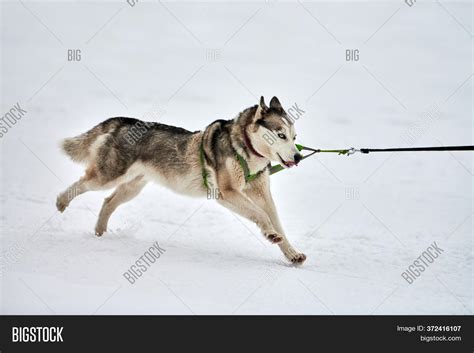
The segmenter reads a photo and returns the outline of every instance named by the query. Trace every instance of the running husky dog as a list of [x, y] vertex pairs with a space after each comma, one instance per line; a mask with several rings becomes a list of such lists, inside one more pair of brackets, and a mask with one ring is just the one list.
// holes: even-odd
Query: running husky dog
[[74, 197], [91, 190], [101, 190], [116, 187], [115, 191], [105, 199], [94, 231], [99, 237], [106, 231], [109, 218], [118, 206], [135, 198], [149, 181], [155, 181], [181, 194], [205, 197], [210, 190], [218, 192], [217, 201], [225, 207], [256, 224], [269, 241], [278, 245], [289, 261], [299, 264], [305, 262], [306, 256], [295, 250], [288, 240], [281, 225], [270, 191], [268, 170], [271, 161], [279, 162], [287, 169], [297, 164], [302, 158], [294, 143], [296, 135], [292, 119], [288, 117], [277, 98], [273, 97], [268, 108], [262, 96], [259, 104], [244, 110], [234, 120], [217, 120], [206, 127], [204, 131], [191, 132], [181, 128], [153, 122], [144, 122], [136, 119], [119, 117], [106, 120], [82, 135], [63, 140], [62, 147], [72, 160], [86, 164], [85, 174], [57, 197], [56, 207], [62, 213]]

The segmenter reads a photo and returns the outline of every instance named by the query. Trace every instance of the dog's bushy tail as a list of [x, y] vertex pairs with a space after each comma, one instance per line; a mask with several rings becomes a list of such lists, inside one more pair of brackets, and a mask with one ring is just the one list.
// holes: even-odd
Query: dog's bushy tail
[[89, 149], [91, 142], [89, 137], [88, 139], [87, 133], [75, 137], [69, 138], [64, 139], [61, 143], [61, 148], [73, 161], [78, 162], [86, 162], [89, 156]]
[[98, 138], [100, 136], [108, 132], [115, 122], [116, 118], [111, 118], [99, 124], [90, 130], [86, 132], [75, 137], [67, 138], [61, 141], [60, 146], [61, 148], [73, 161], [81, 163], [86, 163], [90, 160], [92, 152], [92, 147], [94, 143]]

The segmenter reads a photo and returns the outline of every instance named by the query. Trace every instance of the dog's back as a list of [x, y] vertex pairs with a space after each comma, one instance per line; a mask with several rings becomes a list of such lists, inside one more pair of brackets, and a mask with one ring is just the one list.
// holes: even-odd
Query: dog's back
[[106, 120], [85, 133], [72, 138], [65, 139], [62, 143], [62, 148], [72, 160], [86, 165], [86, 175], [93, 176], [98, 188], [109, 188], [142, 174], [148, 180], [155, 180], [178, 192], [194, 195], [194, 190], [187, 190], [190, 179], [199, 179], [201, 175], [199, 167], [199, 131], [193, 132], [181, 128], [153, 122], [146, 122], [132, 118], [118, 117]]

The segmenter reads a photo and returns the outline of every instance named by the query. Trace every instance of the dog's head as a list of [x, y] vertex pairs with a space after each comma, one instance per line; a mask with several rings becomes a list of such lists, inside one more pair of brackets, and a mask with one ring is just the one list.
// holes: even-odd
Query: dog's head
[[298, 164], [302, 157], [295, 145], [296, 134], [293, 122], [289, 117], [281, 105], [277, 97], [271, 99], [269, 108], [264, 101], [264, 97], [261, 98], [253, 120], [251, 126], [247, 129], [251, 143], [256, 152], [270, 160], [282, 164], [286, 169]]

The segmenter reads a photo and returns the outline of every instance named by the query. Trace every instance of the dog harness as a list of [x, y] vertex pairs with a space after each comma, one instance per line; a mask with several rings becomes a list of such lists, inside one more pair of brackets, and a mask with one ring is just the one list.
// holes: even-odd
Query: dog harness
[[248, 165], [247, 161], [239, 154], [236, 151], [236, 157], [239, 162], [244, 173], [246, 183], [247, 182], [252, 181], [256, 179], [265, 169], [270, 167], [270, 163], [263, 169], [254, 174], [251, 174]]
[[[263, 169], [257, 172], [258, 173], [251, 174], [248, 165], [247, 161], [239, 154], [235, 151], [235, 156], [241, 167], [244, 173], [245, 181], [248, 182], [255, 180], [265, 169], [271, 167], [270, 163]], [[200, 160], [202, 172], [203, 184], [207, 190], [209, 188], [208, 177], [209, 173], [207, 171], [205, 167], [204, 139], [202, 138], [200, 146]]]

